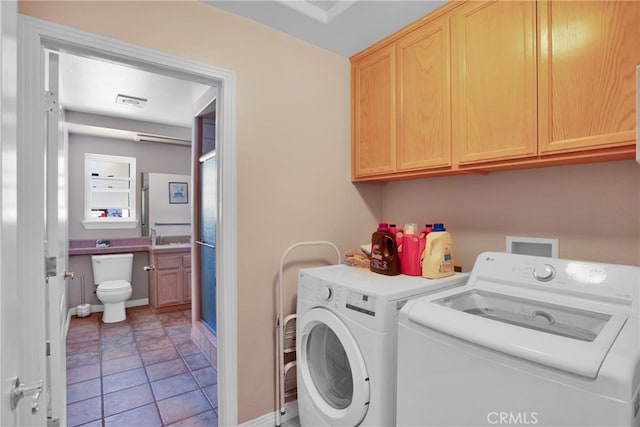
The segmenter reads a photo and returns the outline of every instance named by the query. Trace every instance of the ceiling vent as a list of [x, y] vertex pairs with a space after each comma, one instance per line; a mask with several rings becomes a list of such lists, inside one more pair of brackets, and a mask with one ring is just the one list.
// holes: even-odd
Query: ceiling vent
[[148, 99], [131, 96], [128, 95], [118, 94], [116, 98], [116, 103], [119, 104], [142, 108], [145, 106], [148, 101]]

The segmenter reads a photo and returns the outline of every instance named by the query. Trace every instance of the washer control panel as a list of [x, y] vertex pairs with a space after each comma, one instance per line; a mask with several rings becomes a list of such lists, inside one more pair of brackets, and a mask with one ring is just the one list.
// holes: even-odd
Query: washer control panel
[[375, 317], [376, 302], [377, 298], [369, 295], [351, 290], [349, 290], [347, 295], [346, 308], [360, 312]]
[[588, 296], [603, 297], [623, 301], [627, 304], [639, 305], [640, 295], [640, 268], [633, 266], [629, 266], [569, 260], [503, 253], [486, 252], [478, 256], [469, 282], [477, 281], [499, 283], [538, 289], [551, 290]]
[[323, 284], [317, 288], [317, 299], [320, 301], [330, 301], [332, 298], [334, 293], [332, 288], [331, 286], [327, 284]]
[[543, 282], [547, 282], [551, 280], [555, 277], [555, 269], [552, 265], [546, 264], [541, 263], [533, 267], [533, 277], [539, 281]]

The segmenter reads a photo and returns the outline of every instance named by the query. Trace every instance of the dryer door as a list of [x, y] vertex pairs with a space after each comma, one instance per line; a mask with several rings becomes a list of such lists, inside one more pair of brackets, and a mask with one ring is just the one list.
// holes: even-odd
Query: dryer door
[[344, 323], [332, 312], [323, 308], [314, 308], [306, 313], [298, 322], [298, 352], [297, 363], [303, 380], [315, 407], [329, 425], [347, 425], [356, 426], [363, 420], [368, 410], [369, 396], [369, 378], [363, 357], [354, 338]]

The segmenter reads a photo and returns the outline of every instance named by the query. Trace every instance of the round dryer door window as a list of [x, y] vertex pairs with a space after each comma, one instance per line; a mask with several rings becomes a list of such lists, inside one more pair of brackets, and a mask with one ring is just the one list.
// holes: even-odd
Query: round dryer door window
[[366, 414], [369, 400], [369, 381], [364, 360], [355, 340], [343, 322], [331, 311], [321, 308], [314, 308], [297, 321], [300, 329], [300, 350], [298, 361], [303, 380], [309, 389], [314, 405], [329, 424], [356, 425], [360, 423]]

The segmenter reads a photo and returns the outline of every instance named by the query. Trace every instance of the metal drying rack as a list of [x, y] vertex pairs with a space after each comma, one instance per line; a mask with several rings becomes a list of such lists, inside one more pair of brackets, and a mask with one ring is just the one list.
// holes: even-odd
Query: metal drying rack
[[276, 413], [276, 426], [281, 426], [281, 416], [285, 414], [284, 408], [286, 398], [296, 394], [286, 390], [291, 390], [291, 383], [296, 386], [296, 377], [291, 375], [286, 375], [292, 370], [295, 374], [296, 361], [294, 360], [285, 364], [285, 354], [289, 354], [295, 352], [296, 335], [295, 322], [297, 316], [295, 313], [284, 316], [283, 299], [283, 268], [286, 257], [294, 250], [299, 247], [324, 245], [332, 247], [335, 251], [337, 256], [338, 264], [341, 262], [341, 255], [339, 250], [336, 245], [328, 241], [310, 241], [296, 243], [288, 247], [281, 256], [278, 275], [278, 315], [276, 321], [276, 357], [277, 361], [276, 376], [276, 391], [278, 406]]

